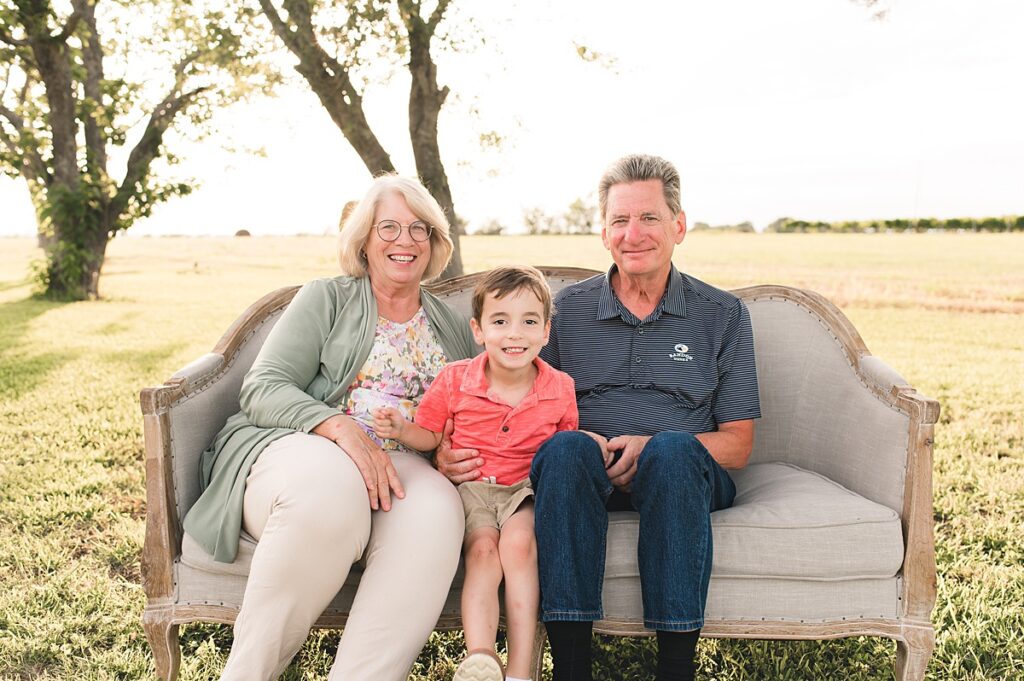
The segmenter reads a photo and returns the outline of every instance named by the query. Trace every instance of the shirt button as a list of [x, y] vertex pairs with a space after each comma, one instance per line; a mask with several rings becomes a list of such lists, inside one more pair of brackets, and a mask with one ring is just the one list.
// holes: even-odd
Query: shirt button
[[506, 425], [501, 428], [502, 432], [507, 432], [509, 431], [509, 427], [510, 426]]
[[643, 335], [644, 333], [644, 329], [642, 328], [638, 328], [638, 332], [637, 330], [638, 335]]
[[642, 361], [641, 357], [637, 356], [635, 359], [636, 364], [637, 363], [641, 363]]

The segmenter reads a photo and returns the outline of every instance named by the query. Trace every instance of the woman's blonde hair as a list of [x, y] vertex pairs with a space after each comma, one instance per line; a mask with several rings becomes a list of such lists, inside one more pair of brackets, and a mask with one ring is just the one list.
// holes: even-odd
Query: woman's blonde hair
[[383, 197], [391, 192], [401, 195], [413, 213], [421, 220], [432, 226], [430, 259], [423, 276], [424, 281], [437, 277], [444, 271], [451, 257], [454, 247], [449, 232], [449, 223], [441, 207], [418, 180], [393, 174], [384, 174], [375, 178], [366, 194], [344, 222], [339, 239], [339, 262], [342, 273], [354, 277], [367, 276], [367, 264], [363, 249], [374, 227], [374, 219], [378, 205]]

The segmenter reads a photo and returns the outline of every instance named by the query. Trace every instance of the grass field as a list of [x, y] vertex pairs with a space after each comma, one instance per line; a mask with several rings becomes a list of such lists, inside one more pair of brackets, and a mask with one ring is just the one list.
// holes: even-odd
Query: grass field
[[[151, 679], [152, 663], [139, 620], [144, 603], [138, 564], [145, 513], [139, 388], [160, 383], [182, 365], [211, 348], [230, 322], [250, 303], [273, 288], [335, 274], [333, 241], [328, 238], [117, 239], [110, 247], [98, 302], [61, 304], [31, 299], [26, 263], [38, 255], [29, 239], [0, 240], [0, 679]], [[936, 610], [937, 644], [929, 672], [930, 679], [1024, 679], [1024, 263], [1024, 235], [750, 235], [695, 232], [678, 251], [676, 264], [710, 283], [728, 288], [758, 283], [790, 284], [816, 290], [837, 303], [856, 325], [869, 348], [943, 406], [935, 448], [935, 514], [939, 589]], [[895, 645], [877, 638], [822, 642], [702, 641], [700, 651], [704, 677], [724, 681], [747, 679], [891, 679]], [[597, 237], [473, 237], [462, 240], [467, 272], [511, 262], [604, 268], [609, 260]], [[198, 625], [183, 628], [183, 680], [216, 677], [231, 643], [230, 627]], [[653, 658], [649, 640], [634, 640], [602, 646], [603, 679], [614, 669], [627, 678], [642, 678]], [[434, 636], [414, 669], [414, 679], [448, 680], [462, 643], [458, 635]], [[285, 676], [290, 679], [325, 679], [337, 634], [314, 634]]]

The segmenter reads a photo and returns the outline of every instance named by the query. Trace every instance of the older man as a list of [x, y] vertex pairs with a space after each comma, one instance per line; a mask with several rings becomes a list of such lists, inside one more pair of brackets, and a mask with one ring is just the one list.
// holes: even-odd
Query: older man
[[[559, 432], [539, 449], [532, 467], [542, 611], [552, 649], [555, 681], [591, 680], [591, 626], [603, 616], [601, 598], [609, 510], [626, 510], [640, 513], [638, 556], [645, 626], [658, 632], [658, 680], [693, 679], [695, 646], [701, 629], [712, 563], [711, 512], [731, 505], [736, 489], [725, 469], [744, 467], [753, 445], [753, 419], [760, 417], [751, 325], [745, 305], [734, 296], [678, 271], [672, 264], [673, 249], [685, 239], [686, 221], [680, 204], [680, 177], [671, 163], [653, 156], [631, 155], [616, 161], [605, 173], [599, 184], [603, 242], [615, 261], [607, 273], [570, 286], [558, 294], [549, 342], [540, 356], [575, 379], [581, 432]], [[453, 479], [472, 474], [473, 459], [445, 450], [438, 467]]]

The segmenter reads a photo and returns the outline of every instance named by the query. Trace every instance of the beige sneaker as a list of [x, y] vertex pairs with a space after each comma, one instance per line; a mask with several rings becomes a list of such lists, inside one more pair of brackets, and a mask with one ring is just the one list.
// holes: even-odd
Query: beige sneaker
[[493, 651], [482, 649], [478, 649], [469, 652], [456, 669], [451, 681], [504, 681], [504, 674], [501, 663]]

